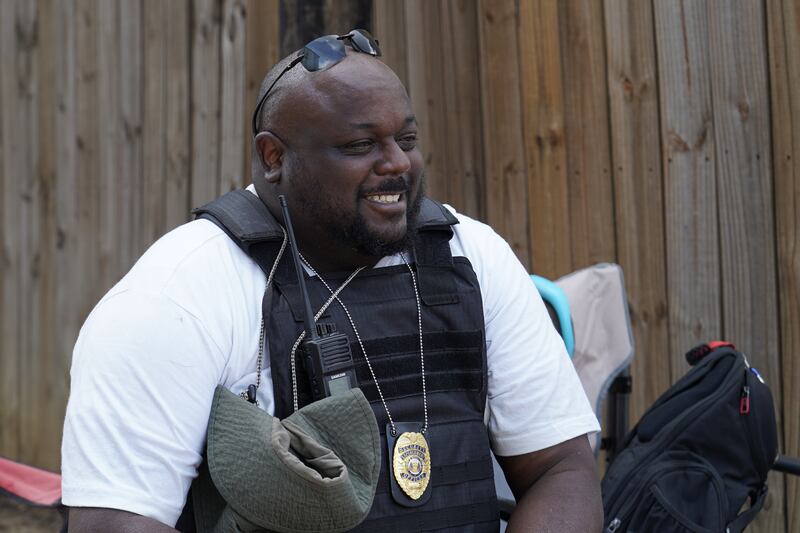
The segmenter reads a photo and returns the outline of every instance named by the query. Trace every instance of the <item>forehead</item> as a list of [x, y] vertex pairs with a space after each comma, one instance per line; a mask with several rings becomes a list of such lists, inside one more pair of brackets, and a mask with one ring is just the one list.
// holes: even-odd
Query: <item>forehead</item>
[[364, 54], [350, 54], [345, 60], [331, 68], [308, 76], [308, 97], [306, 108], [310, 119], [320, 123], [330, 123], [341, 126], [352, 123], [365, 124], [364, 123], [394, 125], [399, 122], [403, 123], [413, 113], [410, 101], [404, 87], [393, 71], [377, 59]]

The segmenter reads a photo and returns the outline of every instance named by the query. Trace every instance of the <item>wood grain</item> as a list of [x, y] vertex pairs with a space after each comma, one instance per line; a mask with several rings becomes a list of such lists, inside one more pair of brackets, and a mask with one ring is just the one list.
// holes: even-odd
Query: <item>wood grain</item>
[[167, 18], [167, 8], [169, 4], [158, 0], [143, 0], [143, 26], [144, 30], [143, 55], [144, 75], [141, 86], [143, 105], [142, 166], [143, 170], [142, 185], [143, 206], [141, 222], [141, 244], [145, 245], [154, 242], [163, 232], [165, 226], [166, 208], [166, 118], [169, 108], [166, 101], [166, 86], [167, 80], [166, 57], [168, 34], [168, 27], [174, 23]]
[[119, 43], [119, 54], [116, 67], [119, 71], [119, 85], [118, 136], [120, 140], [119, 157], [117, 163], [118, 171], [113, 184], [116, 189], [117, 218], [121, 221], [115, 240], [122, 245], [119, 250], [118, 268], [113, 274], [113, 282], [127, 272], [145, 249], [141, 235], [141, 221], [143, 217], [143, 200], [142, 196], [143, 182], [143, 141], [142, 137], [143, 115], [142, 103], [143, 75], [143, 11], [142, 0], [125, 0], [120, 3], [118, 13]]
[[432, 197], [443, 201], [449, 197], [447, 174], [447, 164], [443, 148], [447, 134], [445, 130], [446, 117], [445, 112], [444, 79], [442, 67], [441, 26], [441, 14], [438, 3], [421, 0], [407, 0], [406, 5], [408, 73], [408, 88], [417, 120], [419, 137], [419, 145], [425, 165], [427, 192]]
[[257, 101], [257, 97], [261, 83], [269, 70], [279, 59], [279, 0], [248, 0], [246, 7], [245, 65], [246, 71], [246, 81], [243, 114], [243, 123], [245, 174], [245, 183], [251, 183], [253, 179], [252, 146], [252, 136], [251, 120]]
[[42, 148], [57, 144], [52, 114], [40, 111], [56, 109], [56, 87], [51, 84], [41, 84], [41, 80], [55, 79], [57, 36], [55, 29], [57, 13], [53, 2], [41, 0], [35, 3], [27, 3], [34, 11], [25, 15], [25, 22], [17, 21], [18, 28], [24, 28], [18, 35], [36, 35], [33, 47], [28, 51], [31, 68], [25, 84], [30, 98], [28, 109], [30, 133], [25, 140], [29, 147], [31, 166], [24, 177], [26, 201], [21, 226], [27, 235], [29, 263], [23, 286], [29, 307], [28, 314], [34, 319], [23, 322], [23, 342], [20, 379], [31, 390], [46, 391], [46, 394], [25, 395], [21, 404], [20, 417], [37, 422], [22, 425], [20, 437], [23, 442], [34, 444], [25, 446], [22, 456], [23, 460], [52, 469], [58, 467], [60, 426], [63, 420], [63, 404], [66, 399], [61, 372], [63, 357], [55, 353], [54, 344], [57, 322], [52, 295], [55, 283], [54, 255], [56, 217], [55, 206], [58, 200], [55, 196], [57, 164], [56, 152]]
[[634, 423], [670, 384], [670, 339], [667, 327], [667, 289], [664, 229], [663, 183], [661, 169], [661, 143], [659, 128], [658, 92], [653, 9], [649, 2], [630, 3], [619, 0], [610, 0], [605, 3], [605, 26], [608, 67], [607, 79], [609, 92], [612, 160], [614, 182], [616, 231], [618, 257], [624, 273], [637, 356], [632, 363], [633, 390], [631, 399], [630, 424]]
[[166, 3], [166, 20], [170, 21], [165, 53], [166, 59], [165, 115], [166, 133], [165, 217], [165, 226], [162, 231], [167, 231], [188, 220], [191, 207], [191, 145], [186, 141], [192, 137], [191, 113], [191, 65], [186, 59], [191, 56], [191, 47], [190, 8], [188, 0], [174, 0]]
[[220, 60], [221, 14], [219, 3], [213, 0], [196, 0], [192, 5], [191, 85], [191, 162], [190, 201], [191, 207], [198, 207], [217, 197], [219, 193], [220, 130], [220, 102], [221, 70]]
[[599, 262], [616, 261], [616, 251], [614, 233], [614, 203], [608, 131], [608, 100], [602, 4], [591, 0], [577, 0], [559, 3], [561, 25], [561, 47], [563, 51], [564, 75], [565, 128], [567, 147], [567, 175], [569, 186], [570, 239], [573, 270]]
[[442, 144], [434, 147], [445, 161], [448, 194], [444, 199], [450, 203], [460, 212], [476, 218], [483, 218], [485, 211], [485, 166], [482, 149], [484, 141], [481, 108], [480, 77], [479, 65], [480, 53], [475, 37], [478, 32], [478, 12], [474, 2], [467, 0], [446, 0], [438, 4], [441, 10], [440, 29], [441, 65], [433, 68], [440, 68], [443, 74], [442, 92], [444, 113], [443, 122], [444, 138]]
[[244, 0], [224, 0], [222, 8], [221, 57], [221, 93], [220, 138], [219, 195], [234, 189], [241, 188], [244, 184], [244, 162], [242, 158], [246, 137], [249, 143], [251, 135], [245, 137], [241, 125], [244, 116], [246, 75], [245, 62], [246, 17]]
[[53, 112], [56, 141], [55, 155], [57, 163], [50, 207], [54, 213], [55, 227], [50, 227], [51, 260], [47, 268], [54, 273], [54, 284], [48, 291], [48, 305], [51, 315], [50, 335], [52, 339], [52, 350], [48, 361], [52, 396], [48, 407], [52, 424], [48, 438], [52, 451], [52, 458], [48, 457], [44, 463], [58, 467], [60, 452], [60, 438], [69, 386], [69, 373], [72, 350], [84, 317], [78, 310], [89, 305], [81, 303], [88, 298], [85, 290], [77, 290], [82, 284], [84, 273], [79, 270], [79, 262], [76, 258], [79, 238], [79, 202], [77, 168], [78, 149], [77, 144], [76, 90], [77, 82], [76, 27], [77, 10], [75, 0], [60, 0], [52, 2], [56, 9], [52, 29], [55, 33], [54, 44], [55, 69], [53, 83], [56, 95], [56, 105]]
[[[772, 162], [774, 175], [774, 184], [780, 329], [781, 379], [774, 377], [769, 381], [771, 385], [782, 381], [783, 453], [796, 457], [800, 456], [800, 388], [796, 387], [800, 380], [800, 259], [800, 6], [790, 0], [768, 0], [767, 5], [767, 28], [771, 97]], [[786, 531], [800, 531], [800, 478], [786, 475]]]
[[478, 20], [480, 57], [482, 114], [486, 186], [485, 193], [486, 201], [485, 220], [508, 241], [517, 256], [526, 268], [530, 265], [528, 232], [527, 185], [519, 76], [519, 58], [516, 3], [512, 0], [492, 1], [482, 0], [478, 2], [479, 13]]
[[373, 0], [373, 20], [372, 25], [374, 29], [373, 35], [379, 40], [382, 54], [382, 60], [393, 69], [405, 86], [408, 88], [408, 76], [407, 43], [406, 0]]
[[16, 137], [17, 86], [15, 76], [16, 43], [14, 30], [15, 18], [15, 4], [11, 2], [0, 2], [0, 168], [2, 172], [1, 202], [2, 208], [2, 253], [0, 264], [0, 325], [2, 355], [0, 359], [0, 453], [15, 459], [20, 459], [20, 402], [21, 386], [20, 382], [21, 324], [24, 318], [21, 312], [20, 230], [18, 223], [20, 212], [19, 180], [15, 179], [19, 147]]
[[118, 215], [119, 205], [118, 195], [119, 185], [119, 159], [123, 150], [120, 112], [121, 78], [122, 67], [119, 63], [120, 53], [120, 0], [99, 1], [96, 9], [97, 31], [96, 51], [97, 63], [97, 96], [94, 111], [98, 116], [97, 126], [94, 130], [97, 144], [98, 178], [93, 184], [97, 189], [97, 201], [94, 206], [97, 225], [91, 230], [97, 247], [99, 266], [95, 299], [99, 298], [118, 278], [121, 267], [120, 261], [121, 249], [126, 244], [118, 241], [124, 222]]
[[[773, 193], [769, 158], [770, 142], [770, 125], [768, 87], [763, 81], [768, 78], [764, 6], [751, 2], [732, 3], [712, 0], [708, 3], [710, 57], [715, 145], [717, 164], [717, 191], [719, 215], [723, 334], [742, 349], [771, 385], [780, 424], [781, 402], [781, 375], [778, 334]], [[784, 494], [784, 475], [770, 474], [769, 505], [758, 514], [750, 529], [756, 532], [780, 531], [785, 525]]]
[[654, 2], [658, 64], [665, 221], [668, 292], [671, 377], [674, 382], [689, 369], [683, 355], [693, 345], [722, 336], [720, 269], [714, 137], [708, 57], [708, 18], [706, 6], [699, 2]]
[[564, 92], [559, 20], [557, 3], [545, 1], [520, 2], [520, 50], [526, 51], [520, 55], [522, 104], [528, 186], [529, 239], [532, 259], [532, 271], [548, 278], [555, 279], [572, 271], [572, 265], [569, 199], [569, 186], [567, 176], [567, 147], [564, 128], [565, 113]]

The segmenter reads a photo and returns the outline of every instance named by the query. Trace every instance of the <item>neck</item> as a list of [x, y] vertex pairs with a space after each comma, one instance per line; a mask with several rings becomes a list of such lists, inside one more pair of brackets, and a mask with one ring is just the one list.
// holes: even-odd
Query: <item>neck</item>
[[319, 242], [309, 242], [309, 239], [301, 239], [298, 235], [298, 245], [303, 256], [315, 270], [322, 273], [327, 272], [341, 272], [350, 271], [360, 267], [372, 268], [382, 257], [366, 256], [351, 248], [344, 248], [333, 243]]

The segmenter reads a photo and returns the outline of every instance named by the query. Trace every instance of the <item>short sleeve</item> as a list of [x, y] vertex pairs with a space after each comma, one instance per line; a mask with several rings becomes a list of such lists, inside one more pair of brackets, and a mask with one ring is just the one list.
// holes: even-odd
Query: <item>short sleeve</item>
[[149, 293], [137, 290], [121, 290], [106, 297], [94, 310], [83, 326], [74, 351], [71, 372], [71, 393], [67, 408], [62, 446], [62, 481], [63, 503], [68, 506], [89, 506], [119, 509], [150, 517], [172, 526], [181, 513], [187, 492], [200, 462], [212, 396], [226, 363], [224, 354], [214, 343], [197, 318], [161, 293]]
[[542, 300], [527, 272], [506, 242], [487, 226], [458, 214], [460, 222], [456, 227], [457, 241], [451, 246], [455, 253], [463, 253], [472, 263], [480, 284], [484, 307], [488, 374], [487, 423], [493, 450], [499, 456], [513, 456], [544, 449], [580, 435], [599, 431], [599, 424], [590, 406], [563, 342], [553, 325]]

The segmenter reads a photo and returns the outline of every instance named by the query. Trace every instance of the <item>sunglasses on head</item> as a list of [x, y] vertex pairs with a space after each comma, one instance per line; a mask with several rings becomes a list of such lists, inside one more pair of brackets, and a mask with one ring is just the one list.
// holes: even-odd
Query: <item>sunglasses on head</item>
[[346, 57], [345, 43], [349, 44], [355, 51], [368, 54], [376, 57], [381, 55], [378, 42], [369, 32], [363, 29], [355, 29], [344, 35], [327, 35], [313, 40], [304, 47], [296, 58], [291, 61], [270, 85], [258, 102], [253, 115], [252, 124], [254, 137], [259, 133], [258, 126], [259, 115], [263, 104], [273, 88], [284, 74], [300, 63], [310, 72], [314, 72], [332, 67], [341, 61]]

